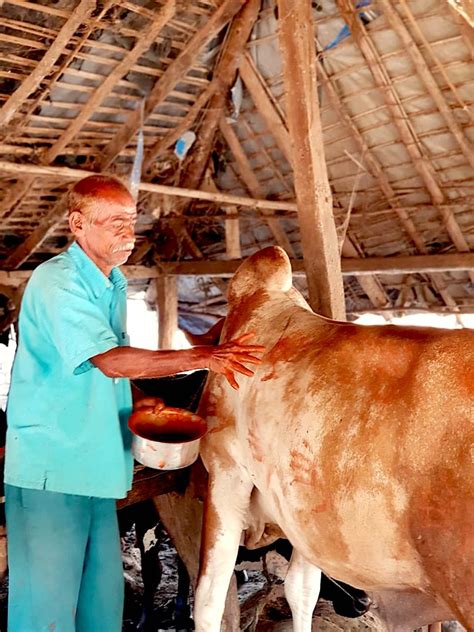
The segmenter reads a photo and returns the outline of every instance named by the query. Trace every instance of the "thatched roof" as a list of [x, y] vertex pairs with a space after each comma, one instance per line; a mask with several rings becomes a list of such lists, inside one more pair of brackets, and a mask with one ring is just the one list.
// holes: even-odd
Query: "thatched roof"
[[[105, 171], [129, 178], [137, 151], [137, 132], [144, 131], [144, 153], [137, 246], [132, 263], [139, 266], [131, 275], [143, 288], [150, 266], [150, 276], [156, 276], [158, 262], [190, 260], [181, 270], [201, 275], [212, 270], [216, 276], [182, 281], [182, 309], [200, 300], [202, 311], [211, 314], [223, 304], [224, 276], [233, 267], [226, 259], [244, 256], [260, 247], [279, 242], [295, 260], [302, 259], [301, 226], [296, 208], [293, 173], [295, 151], [289, 136], [276, 6], [272, 0], [263, 0], [257, 14], [241, 17], [245, 0], [36, 0], [4, 0], [0, 5], [0, 263], [2, 271], [28, 270], [63, 249], [69, 240], [64, 215], [64, 192], [80, 171]], [[355, 9], [351, 0], [321, 0], [313, 2], [314, 44], [325, 158], [342, 252], [346, 299], [349, 314], [376, 308], [385, 312], [415, 308], [450, 311], [474, 311], [474, 216], [473, 149], [474, 41], [469, 19], [470, 0], [361, 0]], [[188, 130], [197, 136], [184, 161], [177, 157], [174, 143]], [[0, 284], [17, 284], [27, 273], [1, 273]], [[183, 198], [162, 185], [187, 189]], [[305, 290], [304, 276], [295, 280]]]

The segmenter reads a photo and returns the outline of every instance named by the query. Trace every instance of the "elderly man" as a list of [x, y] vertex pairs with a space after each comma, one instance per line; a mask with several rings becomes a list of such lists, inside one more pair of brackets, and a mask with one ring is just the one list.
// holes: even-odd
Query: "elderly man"
[[130, 347], [126, 331], [126, 279], [116, 266], [125, 263], [134, 246], [135, 204], [128, 190], [117, 179], [94, 175], [75, 184], [68, 198], [69, 226], [76, 240], [68, 250], [37, 267], [25, 291], [19, 321], [19, 343], [13, 369], [9, 399], [5, 478], [10, 571], [9, 632], [118, 632], [121, 628], [123, 601], [123, 575], [114, 499], [124, 497], [132, 484], [131, 438], [126, 423], [133, 406], [129, 378], [158, 377], [203, 367], [224, 374], [233, 386], [237, 386], [234, 373], [253, 374], [244, 364], [260, 362], [253, 354], [262, 351], [262, 347], [246, 345], [243, 338], [220, 346], [203, 346], [181, 351], [151, 351]]

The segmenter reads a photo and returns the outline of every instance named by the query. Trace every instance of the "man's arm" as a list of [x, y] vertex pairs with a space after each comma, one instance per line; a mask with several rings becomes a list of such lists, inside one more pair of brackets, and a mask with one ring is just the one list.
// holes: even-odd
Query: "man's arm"
[[109, 377], [121, 377], [133, 379], [162, 377], [186, 371], [205, 368], [224, 375], [234, 389], [239, 387], [234, 375], [234, 371], [250, 377], [254, 373], [243, 364], [260, 364], [261, 360], [252, 354], [264, 352], [264, 347], [257, 345], [251, 345], [245, 344], [253, 334], [245, 334], [244, 336], [218, 346], [198, 346], [190, 349], [173, 351], [169, 350], [152, 351], [131, 347], [116, 347], [104, 353], [90, 358], [91, 362], [105, 374]]

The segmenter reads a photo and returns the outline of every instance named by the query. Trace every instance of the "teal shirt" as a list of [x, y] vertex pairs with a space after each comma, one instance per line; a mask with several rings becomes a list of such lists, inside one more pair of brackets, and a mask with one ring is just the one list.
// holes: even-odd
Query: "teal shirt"
[[13, 366], [7, 409], [8, 425], [6, 447], [5, 482], [11, 485], [57, 492], [106, 498], [123, 498], [131, 487], [133, 462], [130, 450], [131, 436], [127, 423], [132, 407], [130, 381], [126, 379], [109, 378], [90, 362], [90, 358], [121, 345], [129, 345], [126, 330], [126, 279], [116, 267], [108, 279], [75, 242], [67, 251], [40, 265], [33, 273], [24, 294], [19, 319], [19, 342]]

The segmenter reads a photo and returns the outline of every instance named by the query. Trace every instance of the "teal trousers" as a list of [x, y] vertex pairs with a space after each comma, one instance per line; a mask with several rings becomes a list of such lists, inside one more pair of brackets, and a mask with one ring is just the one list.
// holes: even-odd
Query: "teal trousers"
[[9, 570], [8, 632], [120, 632], [122, 625], [124, 591], [123, 572], [115, 500], [64, 494], [40, 490], [34, 490], [5, 485]]

